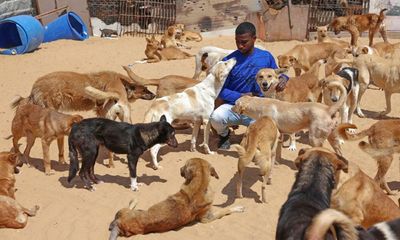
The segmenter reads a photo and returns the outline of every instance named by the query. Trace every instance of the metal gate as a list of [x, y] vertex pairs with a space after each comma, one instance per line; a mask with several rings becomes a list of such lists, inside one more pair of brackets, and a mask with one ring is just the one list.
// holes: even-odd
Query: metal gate
[[316, 31], [317, 26], [321, 26], [329, 24], [334, 18], [339, 16], [354, 15], [364, 14], [368, 12], [370, 0], [311, 0], [307, 28], [307, 38], [309, 38], [309, 33]]

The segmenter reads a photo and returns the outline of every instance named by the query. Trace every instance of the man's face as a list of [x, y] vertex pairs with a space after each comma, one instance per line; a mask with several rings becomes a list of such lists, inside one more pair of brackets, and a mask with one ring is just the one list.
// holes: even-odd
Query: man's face
[[246, 33], [239, 35], [235, 35], [235, 39], [237, 47], [238, 50], [245, 55], [249, 54], [253, 50], [255, 41], [256, 40], [256, 36], [252, 36], [251, 33]]

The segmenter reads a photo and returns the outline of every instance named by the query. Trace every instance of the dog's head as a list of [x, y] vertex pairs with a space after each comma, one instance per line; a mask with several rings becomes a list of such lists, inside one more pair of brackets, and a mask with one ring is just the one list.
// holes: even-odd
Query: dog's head
[[278, 59], [278, 64], [280, 68], [287, 68], [287, 69], [294, 66], [298, 63], [298, 59], [297, 61], [296, 57], [289, 55], [280, 55], [276, 58]]
[[317, 34], [318, 38], [324, 39], [325, 38], [329, 35], [327, 34], [328, 30], [328, 26], [326, 25], [324, 26], [318, 26], [317, 29]]
[[162, 115], [159, 122], [158, 129], [159, 134], [162, 138], [162, 142], [167, 144], [167, 145], [175, 148], [179, 145], [178, 144], [175, 134], [175, 130], [171, 125], [171, 124], [167, 122], [165, 115]]
[[236, 100], [235, 104], [232, 108], [232, 111], [238, 114], [245, 114], [245, 112], [247, 108], [252, 97], [248, 96], [243, 96]]
[[146, 37], [146, 39], [147, 43], [146, 48], [152, 50], [158, 50], [162, 48], [161, 43], [160, 41], [156, 40], [155, 36], [154, 35], [150, 38]]
[[[0, 152], [0, 169], [4, 169], [5, 170], [4, 174], [7, 174], [7, 176], [0, 176], [0, 178], [4, 177], [7, 178], [14, 174], [19, 172], [17, 168], [16, 169], [17, 166], [20, 167], [22, 166], [21, 156], [17, 153], [11, 152]], [[1, 173], [3, 171], [0, 171], [0, 175]]]
[[125, 87], [127, 94], [128, 99], [129, 101], [133, 101], [137, 99], [151, 100], [155, 98], [155, 94], [150, 91], [147, 87], [139, 84], [132, 83], [130, 84], [126, 84]]
[[[344, 86], [344, 85], [347, 81], [341, 77], [335, 74], [330, 75], [319, 82], [319, 85], [322, 89], [322, 91], [325, 103], [329, 103], [332, 104], [338, 102], [341, 96], [341, 91], [337, 85], [340, 84]], [[329, 83], [334, 83], [332, 82], [338, 83], [336, 84], [331, 84]]]
[[169, 26], [166, 31], [166, 35], [172, 38], [176, 38], [175, 37], [178, 33], [178, 31], [180, 36], [181, 34], [180, 29], [179, 29], [174, 25], [170, 26]]
[[272, 85], [279, 83], [279, 74], [287, 72], [287, 69], [285, 68], [274, 69], [268, 68], [264, 68], [259, 70], [256, 76], [256, 81], [260, 88], [264, 93], [264, 94], [269, 90]]
[[228, 76], [231, 70], [235, 65], [236, 64], [236, 60], [235, 58], [231, 58], [231, 59], [224, 61], [220, 61], [211, 68], [210, 74], [212, 74], [215, 76], [216, 80], [223, 84]]
[[188, 160], [187, 161], [183, 167], [181, 167], [180, 172], [181, 176], [185, 178], [185, 185], [188, 185], [194, 178], [198, 177], [202, 177], [202, 179], [206, 179], [209, 180], [210, 176], [212, 176], [219, 180], [219, 177], [215, 169], [206, 160], [199, 158], [193, 158]]
[[340, 33], [340, 32], [345, 29], [344, 28], [347, 23], [347, 17], [338, 17], [334, 19], [329, 25], [329, 26], [333, 28], [334, 32], [336, 35]]

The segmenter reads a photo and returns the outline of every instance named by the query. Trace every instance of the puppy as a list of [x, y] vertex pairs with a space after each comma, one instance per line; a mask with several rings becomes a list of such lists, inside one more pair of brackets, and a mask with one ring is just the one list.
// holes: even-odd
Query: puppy
[[13, 146], [15, 151], [21, 155], [18, 142], [20, 138], [27, 137], [27, 144], [24, 152], [24, 156], [26, 163], [29, 163], [29, 159], [30, 151], [34, 143], [36, 138], [41, 138], [43, 153], [43, 157], [44, 171], [46, 175], [52, 174], [49, 151], [50, 145], [53, 140], [57, 139], [57, 141], [59, 152], [59, 164], [65, 164], [64, 155], [64, 136], [69, 134], [72, 125], [81, 121], [83, 117], [79, 115], [69, 115], [57, 112], [57, 111], [28, 103], [23, 105], [18, 106], [14, 117], [12, 121], [12, 125], [11, 129], [12, 135], [6, 139], [13, 137]]
[[279, 132], [275, 124], [271, 118], [267, 117], [261, 117], [249, 126], [241, 142], [241, 145], [236, 144], [232, 146], [237, 150], [239, 155], [238, 168], [239, 177], [237, 183], [237, 197], [242, 199], [242, 184], [245, 167], [252, 161], [260, 167], [260, 174], [263, 178], [262, 189], [261, 188], [262, 196], [262, 202], [267, 203], [266, 190], [266, 185], [271, 183], [272, 166], [274, 165], [279, 136]]
[[[210, 128], [209, 118], [214, 108], [214, 103], [229, 73], [236, 63], [236, 59], [233, 58], [229, 60], [220, 62], [215, 65], [208, 76], [201, 82], [179, 93], [165, 97], [160, 98], [155, 100], [146, 113], [144, 122], [150, 122], [155, 121], [160, 118], [160, 116], [165, 115], [168, 122], [171, 122], [177, 119], [182, 120], [190, 120], [194, 122], [194, 126], [192, 134], [191, 145], [190, 151], [195, 151], [198, 132], [202, 124], [206, 125], [204, 132], [204, 140], [203, 145], [206, 153], [211, 154], [208, 144]], [[160, 148], [160, 144], [158, 144], [151, 148], [151, 155], [154, 166], [158, 166], [157, 159], [157, 155]]]
[[340, 46], [334, 43], [318, 43], [314, 44], [301, 44], [296, 46], [290, 50], [286, 53], [278, 56], [278, 64], [280, 68], [286, 68], [293, 67], [295, 71], [295, 76], [300, 76], [301, 70], [308, 71], [314, 63], [321, 59], [326, 59], [335, 51], [342, 48]]
[[325, 42], [329, 42], [337, 44], [342, 48], [350, 48], [350, 44], [348, 42], [338, 39], [331, 38], [328, 34], [328, 27], [327, 25], [325, 26], [318, 26], [317, 29], [317, 42], [320, 43]]
[[212, 176], [218, 179], [218, 175], [214, 168], [205, 160], [200, 158], [193, 158], [188, 160], [181, 169], [181, 176], [186, 179], [179, 192], [168, 197], [167, 199], [152, 206], [147, 210], [134, 210], [137, 203], [135, 200], [130, 203], [130, 207], [122, 209], [116, 214], [115, 218], [111, 223], [109, 229], [111, 231], [109, 239], [114, 240], [119, 236], [124, 236], [129, 237], [133, 235], [155, 232], [163, 232], [176, 229], [195, 221], [199, 221], [203, 223], [207, 223], [223, 217], [232, 213], [243, 212], [245, 208], [238, 206], [227, 209], [216, 210], [212, 206], [214, 193], [210, 185], [210, 178]]
[[380, 120], [367, 129], [355, 134], [349, 134], [346, 130], [350, 128], [358, 128], [352, 124], [343, 124], [338, 126], [337, 131], [340, 137], [341, 137], [345, 140], [355, 141], [368, 136], [368, 143], [362, 140], [359, 144], [359, 147], [377, 161], [378, 167], [377, 173], [374, 179], [380, 186], [384, 190], [391, 195], [395, 194], [389, 187], [385, 179], [385, 176], [392, 162], [394, 153], [400, 153], [400, 120]]
[[239, 114], [244, 114], [254, 119], [257, 119], [263, 116], [269, 116], [274, 120], [278, 128], [281, 133], [294, 133], [305, 129], [309, 129], [309, 141], [310, 145], [315, 147], [322, 146], [326, 138], [337, 153], [341, 154], [341, 151], [338, 138], [334, 130], [337, 123], [335, 116], [336, 112], [340, 109], [346, 100], [345, 95], [346, 90], [342, 85], [334, 83], [329, 83], [333, 86], [337, 86], [342, 92], [341, 98], [332, 106], [328, 106], [324, 104], [311, 102], [291, 103], [274, 99], [245, 96], [238, 99], [232, 109], [235, 112]]
[[162, 48], [162, 47], [161, 43], [157, 40], [155, 39], [154, 34], [151, 39], [146, 37], [147, 45], [146, 44], [145, 54], [147, 57], [147, 59], [139, 61], [134, 62], [137, 63], [153, 63], [158, 62], [164, 60], [169, 60], [186, 59], [194, 56], [186, 52], [182, 51], [176, 47], [171, 47]]
[[322, 92], [324, 103], [328, 105], [332, 105], [340, 99], [340, 90], [336, 87], [328, 87], [330, 82], [335, 82], [344, 86], [347, 90], [346, 97], [346, 101], [340, 109], [341, 123], [352, 123], [352, 117], [358, 103], [359, 94], [359, 90], [360, 86], [358, 80], [358, 69], [345, 67], [340, 70], [337, 74], [333, 74], [327, 77], [319, 83], [322, 87]]
[[[341, 171], [347, 171], [347, 165], [348, 161], [338, 155], [323, 148], [312, 148], [307, 150], [303, 149], [299, 151], [299, 154], [295, 161], [296, 166], [299, 170], [296, 175], [296, 179], [289, 194], [286, 202], [282, 205], [279, 216], [276, 233], [276, 239], [311, 239], [304, 236], [307, 229], [311, 224], [314, 217], [323, 210], [329, 208], [330, 204], [331, 194], [337, 182], [336, 176]], [[334, 239], [332, 233], [328, 232], [328, 237], [323, 239]]]
[[379, 30], [384, 41], [387, 42], [386, 33], [384, 28], [381, 28], [381, 24], [382, 24], [385, 17], [384, 12], [388, 9], [382, 9], [379, 14], [370, 13], [366, 14], [358, 15], [343, 16], [335, 18], [330, 24], [336, 34], [338, 34], [344, 30], [348, 31], [351, 35], [351, 46], [357, 46], [357, 42], [359, 37], [361, 33], [368, 30], [369, 32], [369, 46], [373, 46], [373, 38], [376, 32]]
[[128, 123], [112, 121], [113, 120], [98, 118], [86, 119], [73, 126], [69, 138], [69, 148], [70, 164], [68, 182], [71, 182], [79, 169], [78, 152], [82, 157], [82, 167], [80, 170], [79, 175], [85, 185], [89, 190], [94, 191], [95, 189], [90, 182], [90, 180], [97, 184], [101, 182], [94, 174], [94, 167], [100, 145], [104, 145], [109, 150], [119, 154], [127, 154], [128, 164], [131, 180], [131, 190], [135, 191], [138, 190], [137, 177], [136, 169], [138, 160], [142, 153], [155, 144], [165, 143], [173, 147], [177, 147], [177, 141], [175, 137], [175, 130], [166, 120], [165, 116], [162, 116], [158, 122], [143, 124], [137, 124], [133, 125]]
[[351, 218], [356, 225], [360, 225], [366, 228], [368, 228], [375, 224], [380, 222], [392, 220], [400, 217], [400, 210], [393, 200], [391, 199], [382, 191], [377, 183], [363, 172], [358, 166], [352, 166], [352, 176], [347, 181], [343, 183], [337, 191], [333, 193], [331, 207], [340, 211], [341, 211]]
[[6, 152], [0, 152], [0, 228], [23, 228], [27, 225], [28, 216], [35, 216], [37, 211], [40, 208], [37, 205], [31, 209], [28, 209], [19, 204], [15, 199], [15, 181], [14, 170], [18, 163], [18, 154], [14, 153]]

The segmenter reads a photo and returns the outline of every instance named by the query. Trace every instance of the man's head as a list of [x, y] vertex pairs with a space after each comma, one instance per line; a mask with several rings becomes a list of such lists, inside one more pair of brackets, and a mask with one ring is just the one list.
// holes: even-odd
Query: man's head
[[250, 54], [253, 51], [256, 38], [256, 29], [254, 25], [252, 23], [248, 22], [244, 22], [240, 24], [239, 24], [235, 31], [235, 39], [238, 50], [242, 53], [246, 55]]

